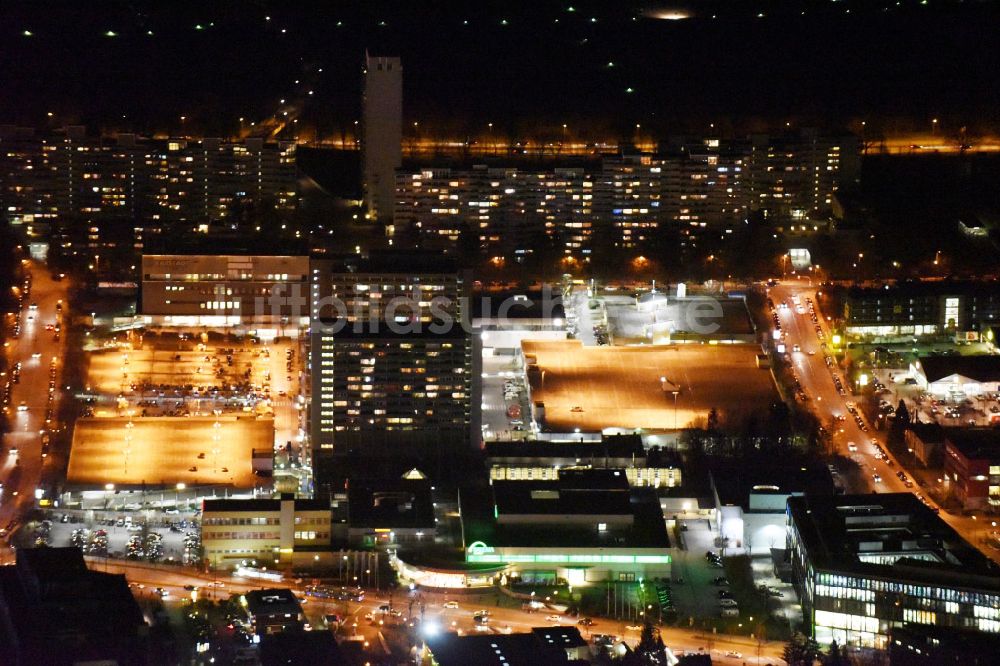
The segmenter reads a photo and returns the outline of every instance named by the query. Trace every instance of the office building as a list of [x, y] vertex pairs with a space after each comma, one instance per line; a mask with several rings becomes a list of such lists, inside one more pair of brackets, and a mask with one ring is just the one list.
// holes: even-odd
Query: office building
[[309, 260], [307, 256], [227, 254], [144, 254], [141, 260], [141, 292], [139, 313], [141, 321], [146, 327], [177, 326], [235, 327], [256, 330], [259, 337], [282, 335], [296, 336], [309, 324]]
[[202, 506], [202, 545], [206, 564], [214, 568], [236, 567], [245, 562], [255, 562], [264, 567], [307, 567], [317, 565], [328, 565], [332, 562], [331, 545], [331, 513], [329, 501], [296, 499], [289, 495], [282, 495], [280, 499], [224, 499], [204, 500]]
[[802, 603], [805, 621], [815, 639], [823, 646], [835, 640], [842, 645], [887, 649], [890, 632], [908, 622], [991, 633], [1000, 633], [1000, 569], [960, 537], [955, 531], [911, 493], [873, 495], [807, 496], [788, 498], [788, 541], [794, 581]]
[[926, 423], [916, 422], [908, 424], [904, 434], [904, 442], [907, 449], [925, 467], [933, 467], [937, 468], [943, 466], [943, 455], [945, 440], [945, 429], [937, 423]]
[[141, 610], [133, 597], [124, 575], [89, 570], [79, 548], [17, 548], [16, 564], [0, 567], [0, 662], [10, 666], [35, 666], [41, 664], [60, 666], [88, 663], [135, 665], [147, 663], [147, 627]]
[[387, 225], [392, 225], [395, 195], [395, 173], [402, 163], [402, 67], [400, 57], [372, 56], [366, 53], [364, 69], [364, 84], [362, 108], [362, 150], [364, 201], [370, 217]]
[[480, 363], [477, 342], [468, 323], [468, 277], [438, 255], [388, 253], [314, 263], [311, 276], [312, 312], [310, 365], [312, 378], [312, 432], [314, 453], [320, 455], [355, 451], [383, 455], [412, 455], [468, 448], [479, 436], [478, 378]]
[[888, 652], [888, 662], [890, 666], [990, 666], [997, 661], [997, 655], [1000, 651], [1000, 635], [914, 623], [893, 628], [890, 636]]
[[834, 302], [834, 308], [842, 313], [844, 332], [853, 336], [909, 337], [931, 334], [950, 333], [962, 339], [990, 338], [995, 322], [1000, 321], [1000, 284], [989, 281], [939, 281], [935, 282], [902, 282], [881, 287], [858, 287], [834, 289], [830, 295]]
[[1000, 506], [1000, 432], [993, 428], [949, 428], [944, 431], [944, 487], [961, 505], [965, 511], [996, 511]]

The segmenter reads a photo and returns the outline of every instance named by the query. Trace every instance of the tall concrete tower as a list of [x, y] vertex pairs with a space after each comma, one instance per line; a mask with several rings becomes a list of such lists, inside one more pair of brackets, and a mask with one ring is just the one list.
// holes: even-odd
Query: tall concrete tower
[[400, 57], [372, 57], [366, 52], [364, 72], [362, 156], [365, 206], [372, 219], [387, 225], [392, 225], [395, 196], [395, 172], [401, 165], [402, 119], [402, 69]]

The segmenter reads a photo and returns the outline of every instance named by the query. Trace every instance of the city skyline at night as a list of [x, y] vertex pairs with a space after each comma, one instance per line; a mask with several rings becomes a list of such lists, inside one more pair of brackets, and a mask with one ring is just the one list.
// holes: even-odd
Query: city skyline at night
[[314, 665], [924, 666], [989, 664], [1000, 643], [1000, 47], [994, 37], [1000, 5], [984, 0], [594, 0], [284, 3], [262, 0], [60, 2], [41, 0], [0, 5], [0, 591], [0, 664], [14, 666]]

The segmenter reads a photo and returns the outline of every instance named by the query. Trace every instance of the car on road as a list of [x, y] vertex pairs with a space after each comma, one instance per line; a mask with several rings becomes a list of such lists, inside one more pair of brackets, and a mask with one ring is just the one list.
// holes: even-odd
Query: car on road
[[22, 412], [24, 412], [28, 411], [28, 407], [26, 403], [27, 402], [22, 401], [18, 406], [17, 411]]
[[558, 615], [549, 615], [544, 619], [548, 622], [556, 623], [560, 623], [562, 621], [562, 617]]
[[579, 625], [588, 627], [593, 626], [594, 622], [591, 618], [585, 617], [580, 619], [577, 623]]
[[851, 452], [857, 452], [858, 450], [856, 443], [852, 442], [848, 442], [848, 450]]
[[730, 650], [725, 653], [726, 658], [742, 659], [743, 656], [741, 652], [735, 651]]
[[42, 354], [39, 352], [37, 352], [32, 354], [31, 358], [36, 360], [41, 358]]
[[873, 475], [873, 479], [875, 483], [879, 483], [883, 482], [881, 477], [878, 473], [874, 473]]
[[457, 601], [447, 601], [442, 605], [446, 609], [458, 609], [459, 605]]

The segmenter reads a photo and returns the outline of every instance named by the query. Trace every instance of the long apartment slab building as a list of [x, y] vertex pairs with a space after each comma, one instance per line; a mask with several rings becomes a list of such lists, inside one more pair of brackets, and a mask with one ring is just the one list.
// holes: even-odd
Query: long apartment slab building
[[[6, 221], [39, 229], [83, 220], [91, 235], [100, 234], [102, 224], [124, 219], [135, 221], [135, 225], [155, 227], [173, 222], [199, 224], [227, 219], [237, 206], [264, 206], [279, 210], [295, 209], [298, 199], [298, 178], [294, 142], [247, 138], [236, 141], [217, 138], [190, 139], [186, 138], [155, 139], [126, 133], [111, 137], [91, 136], [83, 126], [71, 126], [58, 131], [41, 133], [29, 128], [0, 126], [0, 201]], [[137, 243], [142, 241], [142, 229], [136, 229]]]
[[693, 234], [704, 228], [731, 230], [752, 211], [780, 220], [803, 220], [827, 217], [832, 209], [833, 194], [842, 184], [856, 178], [859, 162], [858, 141], [851, 135], [828, 136], [804, 129], [801, 133], [778, 136], [758, 135], [736, 140], [676, 138], [664, 142], [656, 154], [618, 154], [578, 162], [570, 158], [539, 163], [432, 165], [407, 164], [397, 171], [394, 232], [416, 230], [427, 246], [445, 248], [456, 244], [464, 232], [473, 234], [484, 251], [509, 256], [530, 253], [546, 236], [555, 242], [565, 254], [580, 258], [590, 254], [592, 244], [610, 239], [621, 248], [641, 247], [661, 225], [675, 225], [682, 233]]

